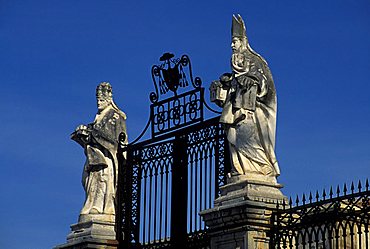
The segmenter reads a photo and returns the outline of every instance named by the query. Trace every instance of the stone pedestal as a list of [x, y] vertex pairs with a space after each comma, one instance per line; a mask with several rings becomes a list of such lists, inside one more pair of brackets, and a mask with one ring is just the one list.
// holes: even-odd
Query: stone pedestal
[[221, 196], [215, 200], [215, 204], [214, 208], [203, 211], [201, 215], [206, 224], [209, 228], [209, 233], [211, 237], [211, 249], [269, 249], [269, 240], [268, 233], [270, 229], [270, 219], [272, 210], [276, 209], [276, 203], [287, 199], [280, 190], [281, 185], [272, 181], [268, 182], [267, 181], [249, 180], [242, 176], [234, 176], [229, 179], [229, 183], [221, 188]]
[[101, 217], [90, 217], [88, 220], [87, 217], [80, 217], [79, 223], [71, 225], [71, 231], [67, 238], [67, 243], [55, 247], [54, 249], [88, 249], [92, 248], [101, 249], [118, 249], [118, 243], [116, 239], [115, 222], [110, 219], [102, 220]]

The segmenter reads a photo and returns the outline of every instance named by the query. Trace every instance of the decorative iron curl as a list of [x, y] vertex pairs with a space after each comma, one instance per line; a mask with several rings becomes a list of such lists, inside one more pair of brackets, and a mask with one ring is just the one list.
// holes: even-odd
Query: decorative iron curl
[[200, 88], [202, 84], [202, 81], [200, 77], [195, 77], [194, 82], [194, 84], [192, 84], [196, 87], [194, 88]]
[[149, 96], [151, 102], [154, 103], [156, 103], [158, 100], [158, 94], [154, 92], [151, 92], [150, 94], [150, 98]]
[[153, 65], [151, 70], [152, 78], [154, 84], [155, 90], [155, 92], [151, 92], [150, 95], [150, 100], [152, 103], [156, 103], [158, 101], [159, 97], [158, 89], [157, 84], [155, 77], [155, 76], [160, 77], [160, 69], [157, 65]]
[[183, 55], [180, 60], [181, 65], [185, 67], [186, 66], [190, 63], [190, 59], [187, 55]]
[[192, 84], [195, 89], [199, 89], [201, 86], [202, 82], [200, 78], [199, 77], [195, 77], [195, 79], [193, 79], [192, 67], [191, 64], [190, 59], [187, 55], [183, 55], [180, 61], [182, 66], [184, 66], [184, 67], [188, 65], [189, 67], [189, 71], [190, 77]]

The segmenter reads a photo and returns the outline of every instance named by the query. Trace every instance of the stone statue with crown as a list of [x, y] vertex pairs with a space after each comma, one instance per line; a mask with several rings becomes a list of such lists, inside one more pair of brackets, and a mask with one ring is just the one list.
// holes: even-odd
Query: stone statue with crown
[[118, 166], [117, 153], [119, 142], [123, 143], [127, 143], [126, 123], [126, 114], [120, 110], [114, 102], [112, 96], [112, 88], [110, 84], [106, 82], [102, 82], [97, 86], [96, 93], [97, 105], [98, 111], [93, 122], [87, 125], [79, 125], [71, 135], [71, 138], [83, 147], [86, 157], [86, 161], [83, 169], [82, 182], [85, 192], [85, 201], [80, 213], [78, 223], [71, 226], [72, 231], [67, 237], [67, 244], [57, 247], [58, 248], [74, 248], [72, 244], [79, 243], [92, 243], [97, 246], [100, 242], [106, 246], [109, 240], [113, 245], [116, 238], [115, 228], [116, 196], [118, 173]]
[[276, 118], [276, 92], [271, 73], [267, 64], [263, 57], [254, 51], [249, 44], [246, 34], [246, 30], [244, 22], [240, 15], [233, 16], [232, 23], [232, 40], [231, 44], [232, 52], [231, 63], [232, 73], [223, 74], [218, 81], [213, 82], [211, 86], [211, 100], [223, 108], [220, 120], [224, 125], [230, 150], [232, 170], [231, 176], [252, 180], [256, 180], [276, 183], [276, 178], [280, 173], [279, 166], [274, 152], [275, 140]]

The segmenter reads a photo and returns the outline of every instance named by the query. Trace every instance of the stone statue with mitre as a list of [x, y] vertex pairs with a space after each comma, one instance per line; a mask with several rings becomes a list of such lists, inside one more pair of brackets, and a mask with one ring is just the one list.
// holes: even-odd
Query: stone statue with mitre
[[67, 238], [68, 242], [83, 237], [90, 236], [102, 239], [115, 239], [114, 224], [115, 226], [116, 195], [118, 171], [118, 166], [117, 153], [119, 142], [127, 143], [126, 124], [126, 115], [115, 104], [112, 97], [112, 88], [110, 84], [106, 82], [102, 82], [97, 86], [96, 93], [98, 111], [94, 120], [91, 124], [78, 126], [71, 136], [71, 138], [81, 145], [84, 149], [86, 160], [83, 171], [82, 182], [86, 195], [85, 201], [82, 209], [80, 213], [78, 224], [72, 225], [72, 231]]
[[220, 120], [224, 125], [229, 144], [232, 168], [232, 175], [243, 175], [245, 179], [276, 183], [276, 178], [280, 173], [278, 163], [274, 152], [275, 140], [276, 118], [277, 107], [276, 106], [276, 92], [272, 76], [266, 61], [250, 47], [246, 33], [245, 25], [240, 15], [233, 16], [232, 27], [232, 44], [231, 42], [232, 54], [231, 61], [232, 73], [223, 74], [218, 81], [213, 82], [210, 88], [211, 92], [211, 100], [223, 108]]

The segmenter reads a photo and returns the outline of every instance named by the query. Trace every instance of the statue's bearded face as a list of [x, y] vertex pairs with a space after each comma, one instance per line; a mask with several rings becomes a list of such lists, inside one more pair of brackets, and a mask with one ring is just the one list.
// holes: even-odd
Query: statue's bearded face
[[108, 107], [111, 103], [111, 99], [102, 97], [103, 96], [98, 96], [97, 99], [97, 106], [99, 111], [101, 111]]
[[237, 53], [242, 51], [241, 50], [243, 49], [243, 44], [242, 39], [238, 38], [239, 37], [235, 37], [232, 39], [231, 46], [233, 53]]

